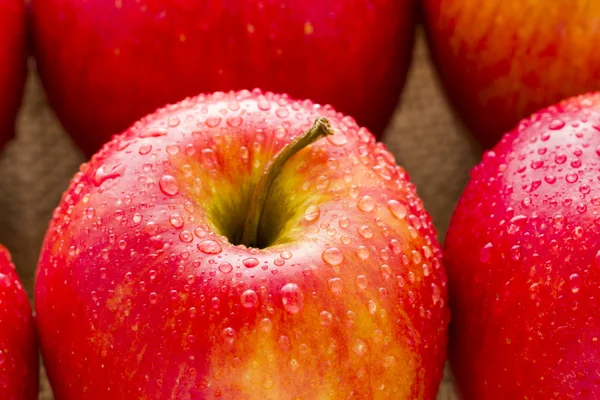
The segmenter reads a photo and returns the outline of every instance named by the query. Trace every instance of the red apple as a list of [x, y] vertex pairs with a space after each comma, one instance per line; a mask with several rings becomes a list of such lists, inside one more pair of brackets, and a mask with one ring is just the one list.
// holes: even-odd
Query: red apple
[[0, 400], [32, 400], [38, 398], [38, 354], [33, 319], [28, 297], [21, 285], [8, 251], [0, 244]]
[[570, 99], [533, 115], [504, 137], [472, 172], [470, 181], [459, 203], [448, 231], [444, 260], [448, 269], [453, 317], [450, 352], [453, 370], [464, 399], [600, 399], [600, 327], [598, 312], [600, 291], [600, 93]]
[[0, 149], [14, 134], [15, 118], [21, 103], [26, 75], [26, 45], [25, 22], [25, 4], [23, 0], [1, 0], [0, 5]]
[[600, 34], [600, 2], [591, 0], [554, 1], [540, 0], [423, 0], [429, 43], [432, 55], [450, 100], [470, 130], [485, 147], [493, 146], [507, 130], [511, 130], [521, 118], [570, 96], [600, 89], [600, 54], [596, 49], [597, 38]]
[[[258, 90], [202, 95], [165, 108], [145, 118], [103, 147], [76, 175], [55, 212], [46, 235], [40, 259], [35, 292], [42, 351], [52, 387], [59, 399], [206, 398], [243, 399], [434, 399], [444, 366], [447, 327], [446, 284], [434, 227], [404, 170], [396, 165], [393, 156], [351, 118], [308, 101], [293, 101], [284, 95], [262, 94]], [[303, 150], [297, 151], [322, 133], [335, 133]], [[323, 116], [330, 119], [333, 132], [321, 118], [311, 129], [312, 121]]]
[[219, 1], [171, 0], [112, 1], [96, 0], [32, 0], [33, 31], [39, 68], [50, 102], [66, 129], [87, 155], [91, 155], [114, 134], [122, 131], [135, 121], [160, 106], [198, 93], [257, 87], [333, 105], [340, 110], [351, 115], [378, 135], [382, 133], [394, 110], [404, 81], [411, 56], [414, 32], [413, 0], [348, 1], [344, 0], [270, 0], [258, 2], [245, 0]]

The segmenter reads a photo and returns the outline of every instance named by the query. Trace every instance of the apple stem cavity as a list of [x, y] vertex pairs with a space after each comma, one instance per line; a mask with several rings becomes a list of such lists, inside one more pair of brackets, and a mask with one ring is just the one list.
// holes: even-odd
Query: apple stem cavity
[[259, 243], [259, 228], [265, 205], [273, 185], [275, 181], [281, 172], [284, 165], [290, 158], [301, 150], [323, 137], [334, 134], [334, 132], [326, 118], [322, 117], [315, 120], [311, 128], [291, 142], [275, 155], [274, 159], [268, 164], [255, 189], [250, 203], [242, 237], [242, 243], [250, 247], [257, 247]]

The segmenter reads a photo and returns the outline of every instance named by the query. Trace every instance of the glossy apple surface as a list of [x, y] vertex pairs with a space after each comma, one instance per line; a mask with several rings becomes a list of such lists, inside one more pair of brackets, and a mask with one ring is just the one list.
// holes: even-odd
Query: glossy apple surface
[[[404, 170], [396, 165], [393, 157], [366, 129], [358, 127], [353, 119], [307, 101], [294, 101], [285, 96], [244, 91], [204, 95], [167, 107], [147, 117], [109, 143], [77, 173], [56, 210], [45, 239], [37, 273], [36, 304], [43, 355], [52, 387], [60, 399], [107, 399], [156, 398], [335, 399], [358, 398], [391, 399], [434, 399], [443, 372], [448, 318], [445, 274], [440, 262], [441, 254], [432, 223]], [[257, 182], [276, 153], [325, 115], [336, 132], [294, 155], [284, 166], [268, 197], [259, 231], [259, 249], [237, 245]]]
[[0, 399], [7, 400], [32, 400], [38, 398], [38, 352], [35, 335], [34, 324], [31, 309], [27, 295], [22, 287], [8, 252], [4, 247], [0, 245]]
[[164, 105], [201, 92], [255, 88], [287, 93], [298, 98], [310, 98], [322, 104], [330, 104], [355, 118], [377, 135], [381, 134], [389, 120], [397, 103], [411, 57], [414, 32], [414, 0], [321, 0], [263, 1], [235, 0], [231, 1], [161, 0], [124, 1], [34, 0], [32, 4], [33, 16], [33, 32], [40, 73], [50, 101], [66, 129], [87, 155], [94, 154], [112, 135], [122, 131], [138, 119]]
[[0, 4], [0, 149], [14, 134], [15, 120], [22, 98], [26, 74], [26, 44], [25, 21], [25, 3], [20, 0], [2, 0]]
[[571, 96], [600, 89], [600, 53], [595, 50], [596, 39], [600, 34], [600, 2], [593, 0], [554, 1], [538, 0], [494, 0], [488, 1], [466, 0], [423, 0], [429, 42], [432, 55], [451, 102], [475, 137], [486, 147], [491, 147], [523, 118], [538, 110]]
[[448, 269], [453, 317], [450, 352], [452, 365], [459, 387], [465, 399], [594, 399], [600, 397], [600, 369], [598, 305], [600, 298], [600, 131], [600, 94], [591, 94], [571, 99], [533, 115], [504, 137], [472, 172], [470, 181], [459, 203], [448, 232], [444, 260]]

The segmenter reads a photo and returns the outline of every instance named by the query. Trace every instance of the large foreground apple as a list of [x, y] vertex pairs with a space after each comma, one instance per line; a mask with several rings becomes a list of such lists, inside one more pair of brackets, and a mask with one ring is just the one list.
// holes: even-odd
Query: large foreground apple
[[[285, 96], [243, 91], [197, 97], [163, 109], [147, 117], [102, 148], [75, 177], [54, 214], [42, 250], [36, 282], [36, 305], [43, 354], [52, 386], [59, 399], [205, 399], [435, 399], [444, 363], [448, 317], [445, 276], [432, 223], [404, 170], [395, 164], [393, 156], [353, 119], [305, 101], [293, 101]], [[301, 151], [321, 135], [333, 133]]]
[[451, 362], [458, 384], [465, 399], [600, 399], [600, 324], [598, 312], [600, 297], [600, 118], [600, 93], [571, 99], [536, 114], [523, 122], [494, 148], [472, 172], [471, 179], [460, 201], [447, 235], [445, 258], [449, 276], [453, 322], [451, 326]]
[[542, 0], [424, 0], [428, 37], [432, 55], [450, 99], [467, 126], [485, 147], [492, 146], [500, 139], [501, 135], [514, 127], [519, 120], [542, 108], [574, 95], [600, 89], [600, 54], [595, 47], [600, 33], [600, 2], [593, 0], [552, 1]]
[[0, 400], [30, 400], [37, 399], [38, 391], [38, 352], [32, 314], [28, 298], [19, 280], [14, 266], [11, 261], [8, 251], [0, 244]]
[[33, 30], [39, 70], [51, 104], [67, 130], [87, 155], [91, 155], [114, 134], [122, 131], [138, 119], [165, 104], [202, 92], [243, 89], [256, 87], [332, 105], [355, 118], [377, 135], [382, 133], [395, 108], [410, 60], [414, 33], [414, 0], [315, 0], [267, 1], [127, 0], [108, 1], [100, 0], [32, 0]]
[[14, 134], [15, 118], [21, 103], [26, 75], [26, 52], [25, 15], [25, 4], [23, 0], [1, 0], [0, 5], [0, 149]]

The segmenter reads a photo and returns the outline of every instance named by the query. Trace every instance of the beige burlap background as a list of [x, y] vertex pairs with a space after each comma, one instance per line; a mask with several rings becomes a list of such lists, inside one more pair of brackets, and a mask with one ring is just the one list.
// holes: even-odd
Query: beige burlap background
[[[84, 158], [64, 132], [46, 101], [37, 77], [32, 73], [27, 86], [25, 99], [18, 122], [16, 139], [11, 142], [0, 156], [0, 243], [4, 243], [11, 251], [26, 288], [31, 292], [35, 267], [41, 242], [52, 211], [59, 201], [62, 192]], [[442, 240], [453, 209], [467, 179], [469, 169], [477, 162], [480, 151], [465, 133], [458, 120], [453, 116], [439, 87], [435, 73], [430, 64], [424, 38], [419, 34], [410, 75], [397, 112], [386, 133], [384, 141], [396, 156], [398, 162], [408, 170], [437, 226]], [[442, 384], [438, 398], [442, 400], [456, 399], [448, 376]], [[51, 400], [52, 396], [44, 378], [40, 400]]]

